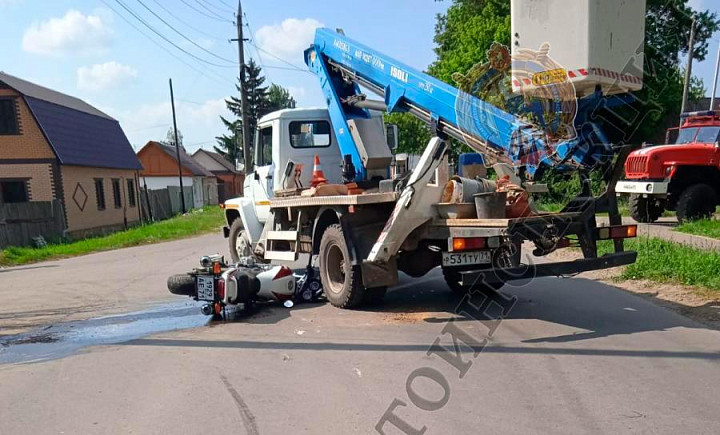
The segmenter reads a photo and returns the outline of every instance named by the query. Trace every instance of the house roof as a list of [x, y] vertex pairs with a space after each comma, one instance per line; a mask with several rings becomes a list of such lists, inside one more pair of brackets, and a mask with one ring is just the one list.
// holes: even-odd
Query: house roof
[[53, 90], [24, 80], [0, 71], [0, 80], [23, 95], [48, 102], [93, 115], [113, 120], [113, 118], [85, 102], [79, 99]]
[[29, 108], [61, 164], [70, 165], [140, 170], [142, 167], [118, 121], [105, 114], [79, 99], [63, 94], [4, 73], [0, 71], [0, 81], [22, 94]]
[[[182, 146], [180, 148], [180, 159], [182, 166], [191, 172], [195, 176], [201, 176], [214, 177], [215, 175], [206, 169], [188, 154]], [[149, 141], [144, 148], [151, 145], [156, 146], [168, 154], [173, 160], [177, 161], [177, 152], [175, 146], [173, 145], [155, 141]]]
[[194, 153], [193, 157], [199, 153], [203, 153], [207, 155], [224, 168], [228, 172], [234, 173], [238, 173], [238, 172], [233, 164], [218, 153], [202, 149], [200, 149]]

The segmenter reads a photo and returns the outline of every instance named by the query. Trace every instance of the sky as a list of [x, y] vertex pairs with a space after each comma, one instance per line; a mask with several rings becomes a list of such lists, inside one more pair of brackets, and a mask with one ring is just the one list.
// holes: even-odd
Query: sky
[[[173, 79], [178, 127], [184, 137], [184, 145], [191, 152], [201, 147], [211, 149], [216, 136], [226, 132], [218, 116], [229, 116], [223, 100], [236, 93], [237, 45], [227, 40], [237, 37], [233, 19], [237, 3], [232, 0], [0, 0], [0, 47], [2, 51], [0, 70], [19, 77], [83, 99], [118, 120], [137, 151], [149, 140], [163, 140], [172, 123], [168, 79]], [[450, 1], [419, 0], [244, 0], [246, 55], [260, 64], [268, 81], [288, 88], [301, 107], [324, 106], [317, 78], [305, 69], [301, 55], [311, 42], [316, 27], [342, 28], [348, 36], [419, 69], [424, 69], [435, 59], [433, 38], [436, 15], [445, 11]], [[694, 73], [703, 79], [710, 94], [720, 34], [715, 34], [710, 46], [708, 60], [694, 65]], [[693, 7], [720, 11], [718, 0], [690, 0]]]
[[[172, 121], [168, 80], [172, 78], [176, 103], [178, 129], [182, 132], [184, 145], [190, 151], [203, 147], [211, 150], [217, 136], [226, 132], [219, 119], [220, 115], [230, 116], [225, 107], [225, 97], [236, 95], [237, 45], [227, 41], [238, 36], [233, 21], [237, 0], [0, 0], [0, 45], [3, 53], [0, 70], [44, 86], [81, 98], [118, 120], [137, 151], [149, 140], [164, 139]], [[323, 106], [323, 100], [318, 80], [303, 64], [303, 52], [312, 42], [316, 27], [342, 28], [347, 35], [422, 70], [434, 60], [433, 39], [436, 14], [444, 11], [449, 3], [430, 0], [243, 0], [243, 11], [246, 17], [246, 56], [263, 65], [266, 80], [288, 88], [301, 107]], [[163, 39], [131, 15], [130, 10], [168, 40]]]

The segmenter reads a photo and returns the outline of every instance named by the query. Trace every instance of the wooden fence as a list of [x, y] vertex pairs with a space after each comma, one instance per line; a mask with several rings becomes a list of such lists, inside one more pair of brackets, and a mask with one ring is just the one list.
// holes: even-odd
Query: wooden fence
[[63, 206], [57, 199], [50, 202], [33, 202], [0, 204], [0, 247], [32, 245], [34, 237], [41, 236], [49, 240], [62, 237], [66, 227]]
[[[141, 204], [143, 216], [146, 221], [158, 221], [166, 219], [178, 214], [182, 213], [182, 206], [179, 187], [168, 186], [168, 188], [155, 190], [149, 190], [141, 189]], [[193, 193], [191, 188], [185, 188], [184, 192], [186, 211], [190, 210], [193, 206]]]

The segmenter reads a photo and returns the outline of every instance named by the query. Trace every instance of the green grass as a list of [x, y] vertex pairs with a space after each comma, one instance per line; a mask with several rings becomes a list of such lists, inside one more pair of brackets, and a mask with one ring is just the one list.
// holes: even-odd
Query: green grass
[[[542, 201], [536, 201], [535, 204], [539, 211], [546, 212], [550, 212], [555, 213], [560, 211], [566, 204], [564, 203], [544, 202]], [[629, 210], [626, 204], [619, 204], [618, 207], [619, 211], [622, 216], [629, 216]], [[599, 213], [598, 216], [607, 216], [608, 213]]]
[[[684, 245], [655, 238], [640, 238], [625, 241], [625, 249], [638, 251], [637, 261], [626, 268], [619, 279], [628, 280], [640, 280], [644, 279], [664, 283], [678, 283], [686, 285], [696, 286], [715, 291], [720, 291], [720, 252], [697, 249]], [[602, 242], [599, 246], [600, 253], [612, 252], [612, 242]]]
[[52, 244], [42, 248], [22, 247], [10, 247], [0, 251], [0, 265], [5, 266], [19, 265], [41, 261], [81, 255], [99, 251], [103, 251], [182, 238], [217, 230], [223, 223], [223, 210], [216, 206], [208, 206], [201, 211], [197, 210], [184, 215], [177, 216], [164, 221], [139, 226], [126, 230], [99, 237], [95, 237], [76, 241]]
[[716, 239], [720, 239], [720, 220], [701, 220], [685, 223], [677, 227], [675, 231], [696, 235], [703, 236]]

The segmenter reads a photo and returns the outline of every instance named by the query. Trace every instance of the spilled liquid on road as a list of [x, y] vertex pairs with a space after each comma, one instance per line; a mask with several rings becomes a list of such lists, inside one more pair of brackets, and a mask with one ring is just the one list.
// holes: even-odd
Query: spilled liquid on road
[[118, 315], [106, 316], [92, 319], [56, 324], [25, 333], [0, 338], [0, 364], [36, 362], [60, 358], [67, 356], [87, 346], [116, 344], [152, 334], [204, 326], [210, 322], [210, 317], [200, 314], [200, 304], [183, 301], [164, 305], [147, 310]]

